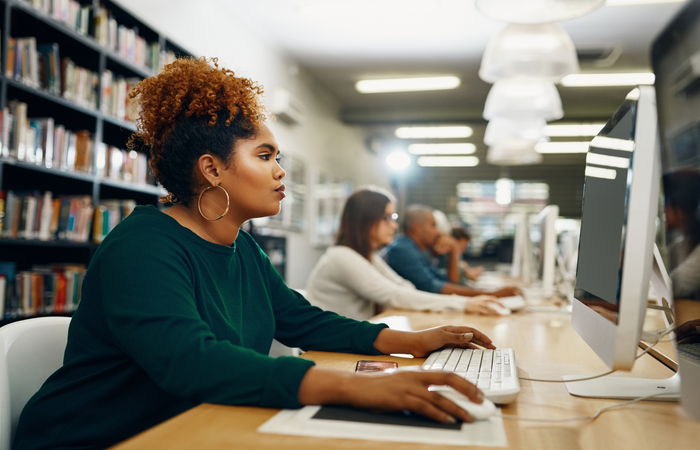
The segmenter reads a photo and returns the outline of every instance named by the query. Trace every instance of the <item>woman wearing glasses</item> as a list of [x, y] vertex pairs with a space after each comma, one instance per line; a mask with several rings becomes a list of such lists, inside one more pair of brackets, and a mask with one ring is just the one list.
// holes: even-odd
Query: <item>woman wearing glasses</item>
[[412, 283], [398, 275], [376, 252], [391, 242], [398, 226], [393, 197], [389, 192], [376, 188], [356, 190], [347, 200], [341, 218], [340, 228], [336, 238], [336, 245], [328, 249], [314, 268], [307, 284], [307, 298], [314, 304], [320, 307], [357, 320], [365, 320], [374, 315], [374, 305], [420, 310], [443, 311], [462, 311], [468, 313], [491, 315], [498, 314], [488, 305], [498, 303], [495, 297], [488, 295], [470, 297], [436, 294], [417, 290]]

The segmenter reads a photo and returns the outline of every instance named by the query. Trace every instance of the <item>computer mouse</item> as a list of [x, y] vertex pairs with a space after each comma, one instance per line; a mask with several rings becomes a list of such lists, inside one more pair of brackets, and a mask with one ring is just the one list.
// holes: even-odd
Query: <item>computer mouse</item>
[[481, 420], [486, 419], [495, 413], [497, 409], [494, 403], [486, 398], [481, 404], [474, 403], [461, 393], [449, 386], [430, 386], [428, 390], [436, 392], [442, 395], [455, 403], [460, 407], [465, 410], [476, 420]]
[[509, 308], [500, 306], [500, 305], [495, 304], [491, 303], [490, 305], [489, 303], [489, 307], [497, 312], [500, 316], [510, 315], [512, 312]]

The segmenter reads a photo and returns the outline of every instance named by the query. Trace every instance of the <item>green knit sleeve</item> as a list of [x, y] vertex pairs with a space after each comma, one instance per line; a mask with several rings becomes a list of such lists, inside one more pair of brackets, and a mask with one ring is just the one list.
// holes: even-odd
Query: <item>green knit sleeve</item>
[[140, 233], [136, 229], [122, 238], [103, 243], [94, 269], [98, 270], [103, 308], [107, 323], [117, 345], [166, 392], [197, 402], [291, 408], [300, 407], [297, 396], [299, 384], [313, 363], [299, 358], [272, 358], [226, 340], [219, 340], [198, 312], [195, 295], [198, 280], [194, 278], [195, 271], [186, 251], [174, 244], [171, 239], [152, 233]]

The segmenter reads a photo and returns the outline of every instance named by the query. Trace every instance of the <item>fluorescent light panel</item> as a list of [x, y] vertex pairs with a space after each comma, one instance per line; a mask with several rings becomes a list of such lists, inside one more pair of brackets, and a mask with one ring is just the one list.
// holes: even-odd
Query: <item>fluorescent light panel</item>
[[475, 153], [476, 149], [475, 145], [471, 143], [415, 143], [408, 146], [408, 153], [420, 155], [466, 155]]
[[617, 171], [613, 169], [608, 169], [596, 167], [586, 166], [585, 172], [585, 176], [588, 177], [599, 178], [612, 180], [616, 179]]
[[629, 164], [630, 162], [629, 158], [618, 157], [607, 155], [600, 154], [596, 153], [588, 153], [586, 160], [586, 164], [592, 164], [602, 166], [606, 166], [618, 168], [629, 168]]
[[473, 167], [479, 165], [479, 158], [472, 156], [422, 156], [417, 159], [417, 165], [424, 167]]
[[398, 127], [395, 132], [396, 137], [404, 139], [420, 139], [443, 138], [465, 138], [470, 137], [473, 133], [472, 127], [467, 126], [414, 126], [409, 127]]
[[458, 77], [452, 76], [445, 76], [441, 77], [404, 78], [396, 79], [383, 79], [361, 80], [357, 82], [355, 86], [357, 91], [364, 94], [371, 93], [413, 92], [420, 91], [448, 90], [455, 89], [460, 86], [461, 81]]
[[654, 4], [677, 3], [681, 3], [687, 0], [607, 0], [606, 5], [609, 6], [626, 6], [635, 5]]
[[535, 145], [535, 149], [538, 153], [545, 154], [564, 154], [583, 153], [587, 153], [589, 148], [590, 142], [586, 141], [574, 141], [570, 142], [541, 142]]
[[597, 136], [592, 139], [590, 144], [592, 148], [593, 147], [616, 150], [633, 152], [634, 148], [634, 141], [620, 139], [601, 136]]
[[654, 74], [649, 72], [641, 73], [576, 73], [565, 76], [561, 81], [562, 85], [568, 87], [586, 87], [609, 86], [624, 86], [647, 85], [653, 85], [655, 78]]
[[546, 125], [543, 129], [544, 135], [550, 137], [571, 137], [592, 136], [596, 136], [601, 131], [605, 124], [603, 123], [571, 123], [567, 124], [554, 124]]

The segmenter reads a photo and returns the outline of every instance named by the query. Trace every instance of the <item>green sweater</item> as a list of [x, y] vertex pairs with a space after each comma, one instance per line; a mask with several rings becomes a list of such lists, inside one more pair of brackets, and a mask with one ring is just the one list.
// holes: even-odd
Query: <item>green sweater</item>
[[329, 351], [379, 354], [372, 344], [384, 326], [354, 321], [310, 305], [303, 297], [288, 287], [250, 236], [242, 230], [232, 248], [207, 242], [153, 206], [138, 207], [107, 236], [94, 255], [84, 279], [81, 302], [70, 325], [63, 367], [53, 374], [22, 411], [14, 445], [16, 450], [53, 448], [68, 449], [106, 448], [203, 402], [283, 408], [299, 408], [298, 387], [313, 362], [295, 357], [267, 357], [273, 338], [291, 347]]

